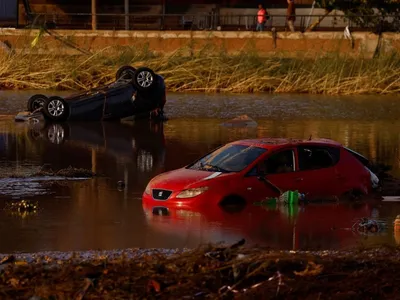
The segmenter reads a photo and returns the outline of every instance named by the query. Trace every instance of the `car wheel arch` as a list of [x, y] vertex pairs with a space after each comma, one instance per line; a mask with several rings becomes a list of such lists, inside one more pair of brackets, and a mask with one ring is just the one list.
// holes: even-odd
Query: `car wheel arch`
[[241, 196], [237, 194], [232, 194], [225, 196], [220, 200], [218, 204], [221, 206], [232, 205], [246, 205], [247, 203], [247, 202], [244, 197]]
[[352, 200], [360, 199], [359, 198], [367, 195], [369, 193], [362, 187], [358, 187], [350, 189], [349, 190], [342, 194], [342, 198]]

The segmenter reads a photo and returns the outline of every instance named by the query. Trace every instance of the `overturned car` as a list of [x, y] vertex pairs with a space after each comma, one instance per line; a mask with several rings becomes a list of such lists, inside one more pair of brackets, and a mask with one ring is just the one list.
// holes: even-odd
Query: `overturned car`
[[117, 70], [115, 81], [110, 84], [64, 98], [59, 96], [54, 96], [48, 97], [41, 94], [34, 95], [28, 100], [27, 107], [30, 116], [36, 113], [41, 112], [46, 120], [55, 122], [74, 121], [85, 121], [118, 120], [132, 116], [150, 114], [159, 117], [163, 117], [163, 110], [166, 100], [166, 90], [163, 77], [157, 74], [149, 68], [145, 67], [141, 67], [136, 69], [130, 66], [124, 66]]

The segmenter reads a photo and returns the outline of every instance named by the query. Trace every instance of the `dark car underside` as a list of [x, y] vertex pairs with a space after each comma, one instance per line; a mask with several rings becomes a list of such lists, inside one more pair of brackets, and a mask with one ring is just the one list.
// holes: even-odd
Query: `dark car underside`
[[143, 67], [136, 69], [130, 66], [123, 66], [116, 72], [116, 79], [113, 83], [93, 89], [77, 94], [66, 97], [55, 96], [49, 97], [39, 94], [32, 96], [28, 101], [27, 110], [32, 113], [41, 112], [48, 121], [58, 122], [69, 121], [89, 121], [118, 120], [137, 115], [148, 114], [155, 111], [159, 116], [163, 114], [163, 108], [166, 101], [166, 91], [164, 79], [149, 68]]

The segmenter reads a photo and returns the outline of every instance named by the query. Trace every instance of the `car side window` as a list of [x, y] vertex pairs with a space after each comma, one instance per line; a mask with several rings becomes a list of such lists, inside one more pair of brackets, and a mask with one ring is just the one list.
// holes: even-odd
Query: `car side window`
[[317, 146], [298, 146], [299, 169], [300, 171], [305, 170], [312, 170], [332, 167], [339, 161], [340, 157], [340, 148], [323, 146], [325, 147]]
[[265, 170], [266, 174], [273, 174], [284, 173], [293, 172], [295, 163], [294, 162], [294, 151], [292, 150], [284, 150], [273, 154], [266, 159], [264, 163]]

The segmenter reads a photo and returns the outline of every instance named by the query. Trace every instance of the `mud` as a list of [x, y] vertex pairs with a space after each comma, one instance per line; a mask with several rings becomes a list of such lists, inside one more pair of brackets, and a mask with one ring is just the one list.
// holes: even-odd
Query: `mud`
[[100, 176], [89, 170], [70, 167], [56, 171], [54, 171], [50, 168], [46, 166], [43, 166], [38, 170], [33, 171], [30, 169], [18, 172], [8, 172], [3, 170], [3, 172], [0, 176], [0, 196], [16, 198], [41, 196], [42, 195], [51, 194], [55, 192], [51, 189], [56, 185], [62, 184], [69, 181], [86, 180], [95, 177]]
[[81, 168], [75, 168], [71, 166], [67, 168], [58, 170], [59, 171], [54, 171], [47, 165], [43, 165], [38, 171], [34, 171], [29, 173], [20, 173], [16, 172], [10, 173], [1, 173], [0, 178], [31, 178], [40, 177], [45, 180], [50, 177], [54, 180], [60, 180], [66, 178], [89, 178], [97, 176], [101, 176], [89, 170]]
[[143, 252], [139, 249], [123, 252], [100, 252], [95, 255], [56, 255], [51, 257], [43, 253], [35, 258], [22, 260], [20, 256], [8, 256], [1, 259], [0, 293], [2, 299], [194, 299], [249, 299], [261, 297], [265, 299], [396, 299], [400, 290], [400, 248], [384, 248], [356, 249], [345, 251], [298, 252], [292, 251], [273, 251], [263, 248], [245, 248], [243, 240], [231, 246], [211, 245], [181, 252], [148, 250]]

